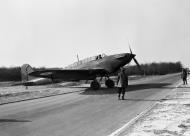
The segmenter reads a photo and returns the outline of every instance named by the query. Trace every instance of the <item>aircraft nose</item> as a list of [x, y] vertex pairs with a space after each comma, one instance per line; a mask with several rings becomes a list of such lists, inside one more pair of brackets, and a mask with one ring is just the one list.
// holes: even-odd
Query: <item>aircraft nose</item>
[[136, 55], [131, 53], [127, 53], [123, 56], [125, 56], [125, 58], [131, 58], [131, 59], [135, 57]]
[[133, 59], [136, 55], [134, 54], [130, 54]]
[[131, 59], [135, 57], [136, 55], [135, 54], [127, 53], [121, 53], [123, 54], [119, 54], [115, 55], [115, 58], [120, 59]]

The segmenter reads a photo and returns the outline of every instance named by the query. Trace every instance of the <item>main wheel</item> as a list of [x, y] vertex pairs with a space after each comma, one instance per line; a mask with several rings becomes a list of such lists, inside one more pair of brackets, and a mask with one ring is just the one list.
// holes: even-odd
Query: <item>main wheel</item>
[[105, 85], [109, 88], [113, 88], [115, 85], [114, 81], [110, 79], [109, 79], [105, 81]]
[[92, 89], [97, 90], [99, 89], [101, 85], [100, 84], [98, 81], [94, 80], [95, 81], [92, 81], [90, 86], [91, 86]]

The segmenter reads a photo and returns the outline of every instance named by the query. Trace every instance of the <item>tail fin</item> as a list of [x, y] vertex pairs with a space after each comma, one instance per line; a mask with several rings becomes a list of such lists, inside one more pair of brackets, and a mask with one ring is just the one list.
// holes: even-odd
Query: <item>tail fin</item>
[[21, 76], [22, 82], [26, 82], [32, 79], [34, 78], [28, 75], [33, 72], [34, 72], [33, 68], [28, 64], [25, 64], [21, 66]]

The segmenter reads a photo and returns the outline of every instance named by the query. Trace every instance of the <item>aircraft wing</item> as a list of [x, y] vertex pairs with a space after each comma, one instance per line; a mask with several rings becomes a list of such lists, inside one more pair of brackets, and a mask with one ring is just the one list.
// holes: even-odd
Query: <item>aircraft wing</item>
[[104, 76], [108, 74], [109, 73], [105, 70], [100, 68], [101, 69], [69, 69], [53, 70], [49, 70], [35, 71], [29, 74], [29, 75], [37, 77], [49, 78], [56, 79], [60, 79], [64, 81], [68, 81], [85, 80], [89, 80], [93, 79], [98, 76]]

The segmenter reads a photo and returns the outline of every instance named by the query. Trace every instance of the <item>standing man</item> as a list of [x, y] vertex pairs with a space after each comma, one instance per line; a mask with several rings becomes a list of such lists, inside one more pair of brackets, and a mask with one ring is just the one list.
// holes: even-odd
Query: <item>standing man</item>
[[121, 66], [120, 71], [118, 74], [117, 84], [118, 88], [118, 98], [120, 101], [120, 96], [122, 93], [122, 100], [124, 100], [125, 93], [126, 89], [128, 86], [128, 77], [127, 73], [126, 73], [124, 68], [122, 67]]
[[187, 86], [187, 73], [188, 75], [187, 71], [188, 73], [187, 69], [184, 68], [182, 71], [182, 72], [181, 76], [183, 80], [183, 84], [185, 85], [186, 84]]

